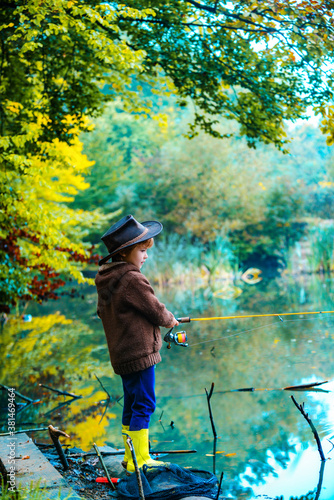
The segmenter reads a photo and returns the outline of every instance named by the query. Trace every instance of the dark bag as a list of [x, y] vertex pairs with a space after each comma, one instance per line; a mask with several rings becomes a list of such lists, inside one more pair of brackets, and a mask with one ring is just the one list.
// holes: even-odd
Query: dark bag
[[[205, 496], [212, 499], [216, 498], [218, 490], [217, 480], [216, 476], [207, 471], [191, 469], [191, 470], [182, 468], [175, 464], [170, 465], [151, 467], [144, 466], [140, 469], [145, 500], [177, 500], [189, 496]], [[134, 499], [138, 500], [139, 496], [138, 484], [135, 472], [128, 477], [119, 481], [117, 485], [117, 491], [120, 499]]]

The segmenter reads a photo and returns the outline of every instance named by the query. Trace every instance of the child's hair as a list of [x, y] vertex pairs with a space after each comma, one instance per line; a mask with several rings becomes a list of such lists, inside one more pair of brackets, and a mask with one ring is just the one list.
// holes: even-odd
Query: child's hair
[[[147, 249], [152, 247], [154, 243], [154, 239], [150, 237], [150, 239], [144, 241], [130, 246], [122, 250], [123, 256], [125, 253], [126, 257], [136, 246], [144, 247], [143, 248]], [[118, 262], [123, 260], [122, 256], [119, 251], [118, 253], [112, 256], [112, 262]]]

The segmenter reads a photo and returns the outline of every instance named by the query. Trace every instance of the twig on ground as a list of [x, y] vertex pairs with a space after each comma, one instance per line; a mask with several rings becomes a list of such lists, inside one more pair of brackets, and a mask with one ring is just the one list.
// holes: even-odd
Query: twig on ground
[[145, 499], [142, 482], [141, 475], [138, 465], [134, 448], [131, 437], [130, 436], [126, 434], [127, 438], [126, 442], [127, 442], [128, 445], [131, 452], [135, 469], [139, 492], [140, 500], [145, 500]]
[[116, 490], [116, 488], [114, 484], [112, 482], [105, 464], [101, 454], [100, 451], [95, 443], [93, 443], [93, 446], [96, 451], [97, 454], [101, 463], [103, 469], [105, 473], [109, 483], [113, 490]]
[[322, 461], [326, 461], [323, 451], [320, 439], [316, 429], [314, 425], [308, 415], [304, 410], [304, 403], [300, 404], [299, 405], [292, 394], [291, 398], [294, 404], [304, 417], [310, 426], [314, 435], [315, 439], [317, 443], [319, 453]]
[[68, 462], [61, 445], [59, 441], [59, 437], [62, 436], [69, 438], [70, 438], [70, 436], [64, 432], [59, 430], [55, 428], [51, 425], [49, 425], [48, 428], [50, 436], [53, 442], [58, 454], [62, 464], [65, 471], [68, 470], [69, 466]]

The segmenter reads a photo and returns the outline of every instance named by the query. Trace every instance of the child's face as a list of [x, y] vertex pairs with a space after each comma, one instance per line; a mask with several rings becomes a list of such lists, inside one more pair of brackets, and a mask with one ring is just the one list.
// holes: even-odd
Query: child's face
[[148, 257], [147, 252], [148, 249], [145, 246], [141, 245], [136, 245], [131, 251], [130, 253], [129, 253], [123, 257], [125, 261], [133, 264], [139, 268], [140, 269]]

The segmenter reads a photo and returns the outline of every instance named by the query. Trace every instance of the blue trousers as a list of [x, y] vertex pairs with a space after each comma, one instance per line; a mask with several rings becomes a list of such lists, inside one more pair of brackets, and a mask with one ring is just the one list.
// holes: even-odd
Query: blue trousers
[[124, 403], [122, 419], [122, 424], [129, 426], [129, 431], [135, 431], [148, 428], [151, 416], [155, 410], [156, 406], [155, 389], [155, 365], [144, 370], [130, 374], [121, 376], [123, 384], [124, 398]]

